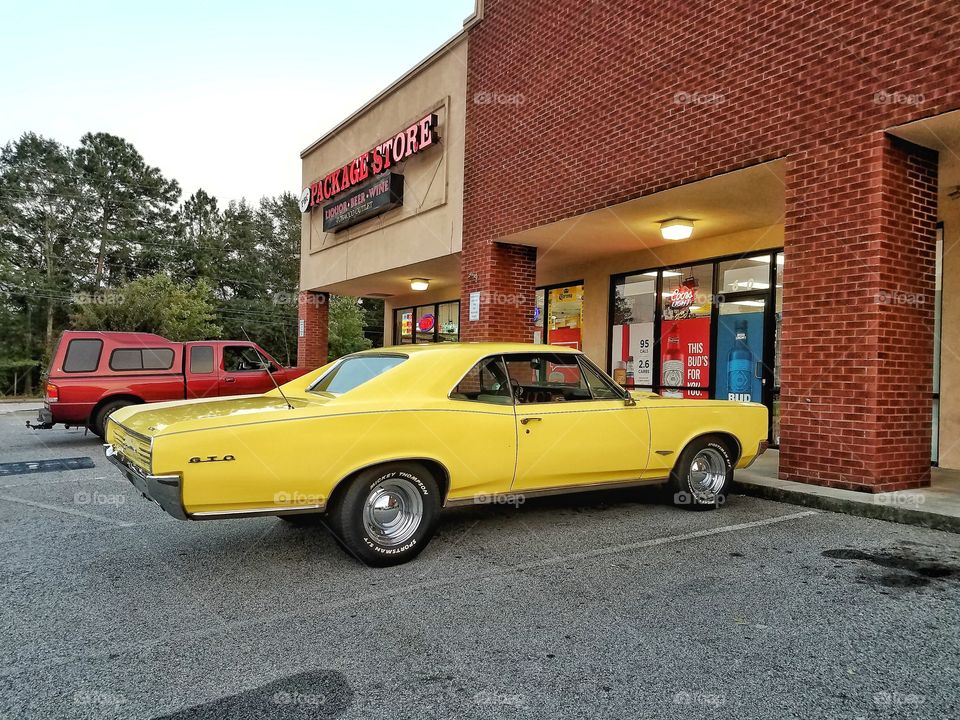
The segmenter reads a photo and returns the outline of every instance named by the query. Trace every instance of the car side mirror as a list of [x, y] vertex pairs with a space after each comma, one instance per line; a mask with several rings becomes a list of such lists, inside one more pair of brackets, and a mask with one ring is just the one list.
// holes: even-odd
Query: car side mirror
[[636, 401], [630, 393], [628, 392], [624, 399], [624, 406], [628, 407], [632, 407], [637, 405]]

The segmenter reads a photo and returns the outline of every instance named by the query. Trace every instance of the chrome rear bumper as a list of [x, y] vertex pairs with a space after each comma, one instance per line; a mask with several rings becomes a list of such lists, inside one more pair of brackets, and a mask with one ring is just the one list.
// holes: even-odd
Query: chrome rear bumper
[[181, 489], [181, 477], [177, 475], [155, 476], [146, 474], [135, 466], [129, 463], [108, 444], [104, 445], [106, 458], [122, 472], [129, 482], [146, 498], [156, 503], [166, 512], [173, 517], [182, 520], [189, 519], [182, 504]]
[[749, 468], [753, 464], [754, 464], [759, 457], [769, 448], [769, 440], [763, 440], [759, 442], [757, 452], [755, 456], [745, 465], [743, 469]]

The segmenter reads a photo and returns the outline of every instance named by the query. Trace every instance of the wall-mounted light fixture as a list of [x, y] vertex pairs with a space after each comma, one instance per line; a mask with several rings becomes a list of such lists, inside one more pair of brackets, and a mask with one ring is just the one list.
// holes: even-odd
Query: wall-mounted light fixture
[[661, 236], [665, 240], [674, 241], [685, 240], [691, 237], [695, 223], [691, 220], [680, 218], [672, 218], [661, 222], [660, 227]]

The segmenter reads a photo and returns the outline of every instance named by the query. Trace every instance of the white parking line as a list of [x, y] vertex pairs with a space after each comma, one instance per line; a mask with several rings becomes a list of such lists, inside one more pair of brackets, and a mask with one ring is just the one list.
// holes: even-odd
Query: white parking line
[[5, 500], [11, 502], [53, 511], [64, 514], [87, 518], [119, 527], [134, 527], [136, 523], [121, 521], [74, 509], [60, 507], [43, 503], [36, 502], [0, 494], [0, 500]]

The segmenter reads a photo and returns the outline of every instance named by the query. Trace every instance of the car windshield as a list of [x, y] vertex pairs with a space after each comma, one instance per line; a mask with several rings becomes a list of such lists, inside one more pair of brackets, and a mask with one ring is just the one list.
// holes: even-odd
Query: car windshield
[[333, 395], [339, 395], [347, 392], [400, 364], [408, 358], [403, 356], [369, 355], [367, 356], [355, 356], [346, 358], [312, 384], [308, 389], [309, 391]]

